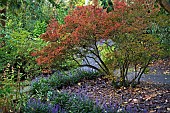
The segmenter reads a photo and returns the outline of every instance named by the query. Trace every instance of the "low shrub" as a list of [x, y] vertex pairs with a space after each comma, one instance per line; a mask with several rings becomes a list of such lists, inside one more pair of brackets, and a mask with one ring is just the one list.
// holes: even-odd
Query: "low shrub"
[[59, 73], [54, 73], [48, 80], [49, 85], [58, 89], [62, 88], [64, 86], [70, 86], [75, 84], [79, 82], [83, 79], [93, 79], [98, 77], [99, 73], [97, 72], [91, 71], [75, 70], [76, 71], [68, 72], [63, 74]]
[[[61, 113], [65, 112], [64, 113], [68, 112], [69, 113], [131, 113], [131, 111], [135, 112], [136, 108], [126, 105], [128, 106], [122, 106], [121, 104], [117, 103], [102, 103], [94, 102], [80, 92], [79, 92], [75, 94], [70, 94], [66, 92], [61, 92], [58, 90], [64, 86], [71, 85], [75, 85], [73, 84], [77, 83], [83, 79], [91, 79], [95, 77], [97, 77], [97, 73], [92, 72], [78, 71], [75, 73], [76, 72], [66, 73], [56, 73], [51, 76], [47, 78], [38, 78], [33, 81], [32, 86], [32, 92], [31, 90], [32, 97], [40, 99], [42, 102], [47, 103], [51, 103], [51, 107], [52, 105], [55, 110], [61, 109], [61, 112]], [[41, 109], [41, 106], [37, 108], [35, 108], [33, 109], [40, 110], [38, 109], [45, 110], [46, 110], [47, 107], [48, 106], [43, 104], [41, 105], [45, 107], [45, 109]], [[60, 113], [60, 112], [51, 112], [54, 113]], [[29, 108], [29, 106], [27, 103], [27, 108]], [[52, 108], [48, 108], [48, 110], [51, 109], [53, 109]], [[43, 111], [43, 113], [46, 113], [46, 111]], [[56, 105], [56, 108], [53, 106]], [[97, 100], [100, 101], [101, 99]], [[39, 102], [38, 99], [37, 102]]]
[[79, 71], [75, 71], [64, 73], [55, 73], [51, 76], [47, 78], [37, 78], [32, 81], [31, 88], [32, 86], [31, 92], [30, 92], [32, 96], [38, 98], [42, 100], [47, 100], [48, 98], [48, 92], [49, 92], [55, 89], [60, 89], [64, 86], [69, 86], [73, 85], [77, 83], [83, 79], [91, 79], [95, 77], [97, 77], [98, 73], [94, 72], [88, 72], [77, 70]]
[[48, 80], [44, 78], [38, 78], [40, 79], [36, 78], [34, 82], [33, 80], [33, 84], [32, 82], [31, 87], [32, 88], [30, 92], [30, 95], [31, 93], [32, 97], [35, 97], [45, 101], [49, 98], [47, 98], [48, 96], [48, 91], [49, 93], [52, 89], [53, 88], [49, 85], [48, 84]]
[[64, 86], [69, 86], [73, 85], [77, 83], [83, 79], [93, 79], [97, 77], [98, 77], [99, 73], [90, 71], [86, 72], [88, 71], [83, 71], [77, 70], [79, 71], [75, 71], [66, 73], [59, 73], [57, 72], [53, 74], [53, 75], [48, 78], [36, 78], [32, 83], [33, 90], [32, 91], [34, 94], [36, 91], [37, 90], [42, 90], [43, 87], [43, 89], [45, 88], [44, 83], [49, 85], [48, 86], [48, 87], [57, 88], [55, 89], [60, 89]]

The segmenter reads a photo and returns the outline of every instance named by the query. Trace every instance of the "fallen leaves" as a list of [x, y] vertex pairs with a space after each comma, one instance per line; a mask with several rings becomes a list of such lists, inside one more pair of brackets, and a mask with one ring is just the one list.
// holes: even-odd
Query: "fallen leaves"
[[150, 64], [150, 68], [149, 66], [150, 70], [149, 73], [155, 74], [159, 74], [170, 75], [170, 58], [165, 58], [167, 59], [162, 59], [152, 62], [152, 64]]
[[61, 90], [71, 93], [79, 93], [87, 96], [95, 102], [98, 101], [98, 102], [101, 106], [105, 104], [114, 103], [119, 103], [119, 105], [124, 106], [129, 106], [129, 105], [135, 108], [137, 108], [137, 111], [140, 112], [146, 109], [149, 113], [159, 112], [163, 113], [170, 112], [170, 85], [166, 84], [155, 84], [151, 83], [143, 82], [135, 88], [126, 88], [122, 87], [122, 88], [116, 90], [107, 82], [106, 82], [100, 78], [101, 79], [93, 80], [86, 80], [82, 82], [77, 85], [71, 87], [67, 87]]

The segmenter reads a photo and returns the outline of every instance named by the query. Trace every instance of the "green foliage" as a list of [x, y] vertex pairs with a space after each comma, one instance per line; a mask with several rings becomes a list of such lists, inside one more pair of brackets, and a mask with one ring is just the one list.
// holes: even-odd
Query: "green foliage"
[[70, 56], [65, 56], [68, 58], [66, 59], [62, 59], [61, 58], [62, 62], [59, 60], [55, 60], [51, 66], [51, 68], [52, 68], [63, 71], [69, 71], [70, 70], [75, 69], [79, 66], [78, 65], [75, 61], [71, 60]]
[[63, 93], [57, 92], [57, 96], [56, 94], [54, 98], [53, 100], [54, 100], [53, 104], [59, 104], [64, 107], [66, 104], [69, 104], [67, 103], [70, 97], [70, 95], [66, 93]]
[[48, 91], [49, 93], [52, 89], [51, 86], [48, 85], [48, 80], [44, 79], [46, 78], [41, 78], [40, 80], [36, 79], [37, 80], [33, 82], [31, 86], [32, 87], [31, 92], [32, 97], [40, 99], [44, 101], [47, 101], [48, 99]]
[[95, 78], [100, 74], [96, 72], [77, 71], [71, 71], [73, 72], [63, 73], [57, 73], [57, 72], [53, 74], [53, 75], [48, 78], [36, 79], [34, 83], [33, 81], [32, 88], [32, 94], [36, 94], [36, 95], [40, 94], [44, 96], [42, 97], [44, 97], [48, 96], [46, 95], [51, 89], [52, 88], [60, 89], [61, 88], [64, 86], [70, 86], [75, 84], [79, 82], [83, 79], [91, 79]]
[[111, 73], [113, 69], [116, 68], [115, 66], [115, 62], [114, 64], [115, 61], [115, 58], [113, 54], [114, 54], [114, 51], [115, 47], [112, 43], [111, 45], [112, 41], [110, 39], [110, 43], [109, 40], [108, 40], [103, 43], [105, 44], [98, 45], [98, 46], [102, 60], [104, 61], [106, 65], [110, 70]]
[[[24, 87], [24, 86], [23, 82], [20, 82], [19, 75], [20, 77], [20, 73], [18, 73], [18, 75], [13, 74], [15, 73], [10, 73], [12, 72], [5, 70], [7, 71], [3, 74], [5, 75], [1, 75], [0, 82], [0, 89], [1, 87], [0, 94], [0, 110], [3, 110], [1, 111], [5, 113], [8, 112], [20, 112], [21, 107], [27, 99], [27, 95], [26, 97], [25, 95], [26, 94], [21, 92], [22, 87]], [[15, 82], [15, 78], [17, 75], [17, 82]]]
[[15, 89], [14, 83], [15, 85], [14, 81], [11, 80], [13, 79], [4, 78], [4, 81], [0, 81], [1, 90], [0, 91], [0, 98], [1, 96], [0, 101], [0, 107], [2, 110], [3, 106], [5, 107], [9, 107], [11, 109], [10, 107], [12, 106], [13, 95], [15, 95], [14, 89]]
[[107, 12], [111, 12], [114, 8], [113, 9], [113, 4], [112, 0], [99, 0], [102, 1], [101, 7], [102, 6], [105, 10], [106, 8]]
[[170, 34], [169, 36], [170, 32], [170, 26], [169, 28], [170, 24], [170, 20], [169, 19], [170, 15], [165, 13], [159, 13], [159, 16], [158, 14], [156, 18], [155, 16], [155, 21], [152, 25], [152, 27], [148, 30], [148, 34], [149, 33], [155, 36], [156, 37], [158, 37], [160, 42], [161, 46], [162, 47], [164, 52], [163, 53], [163, 57], [169, 57], [170, 53], [170, 45], [169, 47], [170, 41]]
[[[141, 36], [137, 36], [137, 37], [131, 34], [123, 34], [125, 35], [120, 35], [119, 38], [115, 39], [119, 42], [121, 39], [121, 42], [116, 44], [120, 44], [116, 46], [114, 54], [113, 54], [116, 60], [115, 64], [116, 62], [117, 67], [119, 67], [120, 71], [120, 81], [119, 79], [120, 85], [127, 86], [130, 84], [133, 84], [138, 77], [138, 83], [140, 80], [140, 78], [148, 66], [151, 60], [152, 61], [153, 59], [157, 59], [161, 53], [160, 45], [159, 44], [159, 40], [151, 35], [152, 34], [142, 34]], [[128, 82], [128, 71], [130, 67], [133, 67], [135, 71], [135, 76], [131, 82]]]
[[50, 6], [51, 5], [47, 2], [43, 3], [43, 2], [38, 3], [36, 2], [31, 1], [33, 0], [28, 0], [24, 2], [21, 2], [20, 4], [20, 8], [16, 10], [8, 11], [7, 16], [6, 14], [7, 18], [8, 16], [6, 26], [10, 29], [15, 29], [15, 30], [19, 28], [25, 29], [26, 30], [30, 32], [31, 33], [35, 28], [35, 26], [37, 22], [38, 21], [43, 23], [43, 22], [47, 23], [50, 18], [53, 14], [53, 12], [51, 8], [49, 8]]
[[74, 72], [64, 73], [57, 73], [57, 72], [53, 74], [53, 75], [48, 78], [37, 78], [33, 81], [31, 86], [32, 88], [31, 87], [31, 92], [30, 92], [32, 96], [33, 97], [38, 98], [44, 101], [45, 101], [49, 100], [49, 96], [48, 96], [53, 89], [60, 89], [64, 86], [70, 86], [75, 84], [79, 82], [83, 79], [91, 79], [96, 78], [97, 75], [98, 77], [98, 73], [94, 72], [78, 71], [72, 71]]
[[[56, 9], [54, 10], [50, 3], [48, 1], [34, 0], [16, 0], [6, 0], [1, 2], [0, 3], [0, 9], [4, 9], [8, 12], [5, 14], [1, 14], [0, 16], [2, 16], [6, 17], [5, 21], [4, 21], [6, 24], [5, 29], [0, 29], [0, 34], [2, 34], [6, 37], [0, 38], [0, 44], [4, 43], [3, 48], [1, 44], [0, 47], [0, 78], [0, 89], [1, 87], [0, 94], [0, 110], [3, 110], [5, 112], [9, 112], [10, 110], [14, 112], [19, 112], [21, 105], [25, 103], [22, 102], [26, 99], [23, 93], [21, 95], [20, 89], [21, 85], [18, 81], [18, 74], [20, 79], [23, 77], [25, 77], [22, 79], [26, 79], [26, 77], [32, 78], [34, 76], [39, 75], [40, 71], [40, 66], [37, 65], [33, 56], [31, 56], [31, 52], [36, 49], [37, 50], [38, 50], [47, 44], [45, 43], [40, 39], [38, 37], [45, 31], [49, 18], [54, 17], [55, 17]], [[48, 89], [50, 87], [42, 87], [45, 88], [41, 90], [38, 94], [39, 97], [43, 97]], [[64, 16], [60, 12], [61, 18], [64, 18]], [[47, 97], [50, 96], [48, 92]]]
[[61, 4], [59, 8], [56, 9], [57, 13], [56, 18], [60, 24], [63, 24], [64, 23], [64, 19], [67, 14], [68, 14], [68, 10], [70, 10], [63, 4]]
[[[63, 86], [73, 85], [79, 82], [83, 79], [91, 79], [97, 77], [99, 73], [90, 71], [89, 72], [83, 71], [74, 71], [70, 73], [69, 73], [66, 75], [55, 75], [58, 73], [55, 73], [52, 77], [52, 79], [50, 78], [52, 81], [49, 83], [56, 83], [52, 85], [59, 88], [61, 88]], [[55, 82], [56, 81], [58, 82]]]
[[47, 25], [45, 22], [46, 21], [40, 22], [41, 21], [36, 21], [36, 23], [34, 27], [33, 33], [33, 37], [37, 38], [38, 37], [45, 32]]
[[40, 67], [35, 63], [35, 58], [34, 58], [30, 55], [33, 50], [36, 49], [40, 49], [45, 43], [41, 40], [34, 40], [30, 37], [30, 33], [28, 31], [20, 29], [16, 33], [14, 30], [11, 34], [11, 36], [7, 35], [1, 40], [5, 40], [5, 44], [7, 45], [1, 48], [0, 49], [2, 52], [0, 53], [1, 59], [0, 58], [1, 72], [6, 67], [9, 62], [10, 66], [14, 68], [16, 74], [17, 70], [20, 70], [23, 75], [25, 74], [29, 76], [35, 75], [40, 72], [36, 71], [39, 70]]

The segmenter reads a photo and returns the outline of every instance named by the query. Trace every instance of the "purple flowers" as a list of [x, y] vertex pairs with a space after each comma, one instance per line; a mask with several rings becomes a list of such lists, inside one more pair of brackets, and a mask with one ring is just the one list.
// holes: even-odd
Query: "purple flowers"
[[60, 108], [62, 107], [58, 104], [57, 104], [52, 108], [51, 113], [68, 113], [62, 108]]
[[30, 113], [68, 113], [62, 108], [61, 107], [61, 106], [57, 104], [55, 105], [53, 105], [49, 103], [44, 103], [39, 100], [39, 99], [32, 98], [30, 99], [29, 99], [25, 106], [22, 108], [23, 112]]

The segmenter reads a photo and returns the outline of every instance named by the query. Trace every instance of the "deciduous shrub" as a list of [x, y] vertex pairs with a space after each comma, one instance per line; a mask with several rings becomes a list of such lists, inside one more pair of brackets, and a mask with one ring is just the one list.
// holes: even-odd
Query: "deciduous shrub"
[[[52, 20], [48, 26], [46, 33], [42, 34], [41, 38], [49, 42], [49, 45], [45, 47], [40, 51], [35, 52], [34, 55], [38, 55], [37, 61], [39, 65], [47, 64], [46, 65], [60, 64], [68, 59], [74, 61], [80, 66], [84, 66], [92, 68], [104, 74], [113, 76], [115, 81], [116, 77], [112, 74], [115, 69], [120, 69], [120, 85], [127, 86], [133, 83], [137, 80], [139, 84], [142, 75], [151, 61], [156, 58], [158, 58], [161, 52], [162, 51], [160, 47], [158, 38], [147, 32], [147, 31], [152, 25], [155, 21], [155, 16], [159, 13], [159, 8], [155, 2], [156, 1], [133, 0], [127, 3], [124, 1], [119, 1], [114, 1], [113, 10], [108, 13], [101, 8], [94, 6], [83, 6], [77, 7], [70, 13], [65, 17], [64, 24], [59, 24], [56, 20]], [[135, 72], [135, 77], [129, 82], [128, 75], [128, 71], [130, 67], [134, 68]], [[95, 63], [98, 65], [91, 65]], [[107, 41], [110, 40], [110, 42]]]
[[15, 71], [13, 72], [17, 74], [19, 70], [21, 74], [22, 73], [23, 76], [27, 76], [31, 77], [39, 74], [40, 66], [37, 65], [35, 61], [35, 58], [31, 56], [31, 52], [35, 49], [39, 49], [45, 45], [42, 40], [36, 40], [36, 41], [32, 39], [29, 32], [25, 30], [19, 29], [21, 30], [15, 31], [9, 35], [5, 35], [7, 36], [2, 39], [5, 40], [6, 46], [0, 48], [1, 52], [0, 55], [1, 59], [0, 60], [0, 69], [2, 74], [3, 72], [3, 71], [6, 67], [8, 63], [10, 66], [10, 72]]

